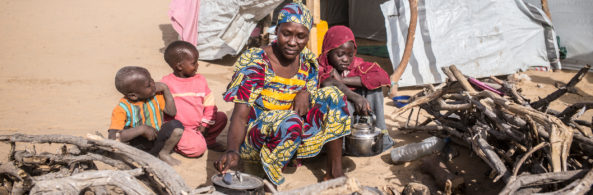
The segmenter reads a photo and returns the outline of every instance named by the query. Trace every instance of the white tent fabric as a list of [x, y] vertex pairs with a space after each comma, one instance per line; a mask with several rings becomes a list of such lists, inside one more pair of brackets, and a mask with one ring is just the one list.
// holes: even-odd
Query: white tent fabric
[[560, 38], [560, 46], [565, 46], [567, 50], [567, 57], [562, 61], [565, 66], [575, 68], [579, 68], [587, 64], [593, 64], [593, 0], [548, 0], [548, 4], [552, 20], [556, 30]]
[[284, 0], [208, 0], [206, 1], [201, 1], [199, 17], [198, 34], [198, 41], [197, 48], [200, 53], [199, 60], [211, 60], [220, 59], [226, 55], [237, 55], [244, 47], [251, 33], [261, 19], [273, 11]]
[[[442, 72], [441, 67], [455, 64], [463, 73], [473, 77], [484, 77], [492, 75], [500, 75], [513, 73], [519, 70], [524, 70], [529, 66], [550, 66], [551, 62], [555, 66], [559, 66], [555, 35], [550, 22], [541, 10], [520, 0], [460, 0], [440, 1], [418, 0], [418, 21], [412, 53], [409, 63], [399, 82], [400, 86], [410, 86], [441, 82], [445, 81], [446, 76]], [[408, 0], [391, 0], [381, 4], [387, 30], [387, 44], [392, 64], [398, 66], [403, 52], [410, 18]]]

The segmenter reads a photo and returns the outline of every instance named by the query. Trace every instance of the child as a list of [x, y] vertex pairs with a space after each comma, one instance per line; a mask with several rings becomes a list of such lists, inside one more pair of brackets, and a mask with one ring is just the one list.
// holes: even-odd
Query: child
[[225, 127], [227, 122], [227, 117], [225, 113], [217, 111], [211, 91], [208, 87], [205, 77], [196, 73], [198, 66], [198, 60], [199, 54], [194, 45], [184, 41], [177, 41], [170, 44], [166, 49], [164, 53], [165, 60], [173, 70], [171, 74], [164, 76], [161, 81], [169, 86], [175, 100], [178, 113], [175, 118], [183, 124], [185, 128], [181, 139], [177, 145], [177, 151], [187, 157], [196, 157], [200, 156], [205, 152], [206, 148], [221, 152], [225, 150], [224, 146], [216, 142], [216, 138], [222, 131]]
[[157, 156], [162, 160], [171, 165], [178, 165], [180, 162], [170, 156], [171, 151], [178, 142], [183, 132], [183, 127], [180, 122], [175, 120], [167, 122], [163, 124], [163, 112], [168, 115], [175, 116], [176, 112], [175, 104], [172, 96], [167, 86], [163, 83], [157, 82], [156, 85], [149, 73], [145, 68], [133, 66], [127, 66], [120, 69], [117, 73], [115, 79], [115, 84], [118, 91], [124, 95], [112, 112], [111, 124], [109, 128], [109, 139], [113, 139], [128, 143], [133, 146]]
[[329, 29], [325, 35], [322, 47], [322, 53], [318, 59], [320, 67], [319, 79], [322, 86], [336, 86], [347, 96], [348, 102], [348, 106], [352, 116], [354, 112], [364, 115], [368, 115], [372, 111], [376, 116], [375, 125], [385, 133], [383, 149], [385, 150], [389, 148], [393, 145], [393, 141], [388, 134], [384, 116], [382, 86], [389, 86], [390, 82], [388, 75], [378, 64], [364, 61], [362, 58], [355, 57], [356, 51], [356, 45], [354, 36], [352, 32], [348, 27], [342, 26], [334, 26]]

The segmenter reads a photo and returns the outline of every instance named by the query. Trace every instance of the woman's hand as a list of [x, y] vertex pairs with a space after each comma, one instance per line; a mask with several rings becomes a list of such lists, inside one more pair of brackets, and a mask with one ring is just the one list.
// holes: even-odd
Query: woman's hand
[[360, 113], [364, 115], [368, 115], [370, 111], [370, 105], [367, 100], [363, 97], [359, 95], [355, 98], [354, 97], [354, 101], [353, 101], [355, 109], [357, 113]]
[[310, 97], [310, 93], [306, 90], [301, 90], [296, 94], [293, 105], [293, 109], [299, 116], [303, 116], [309, 111], [310, 107], [310, 103], [309, 99]]
[[238, 166], [240, 157], [239, 153], [233, 150], [227, 150], [220, 158], [220, 159], [214, 162], [214, 166], [219, 172], [224, 174], [225, 173], [230, 169], [232, 168], [236, 168]]

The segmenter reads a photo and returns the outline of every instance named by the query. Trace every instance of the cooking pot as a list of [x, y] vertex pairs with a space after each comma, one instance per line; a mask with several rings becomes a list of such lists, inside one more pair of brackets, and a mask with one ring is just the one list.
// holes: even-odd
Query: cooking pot
[[264, 184], [261, 178], [248, 174], [237, 171], [235, 172], [225, 173], [227, 174], [231, 174], [231, 178], [226, 178], [232, 181], [224, 181], [225, 179], [223, 174], [217, 174], [212, 176], [211, 179], [217, 192], [220, 192], [224, 194], [234, 194], [257, 195], [265, 195], [264, 188]]
[[345, 153], [352, 156], [373, 156], [378, 154], [382, 152], [383, 148], [383, 134], [380, 129], [374, 126], [374, 122], [375, 118], [374, 113], [369, 116], [355, 116], [353, 117], [355, 121], [352, 126], [352, 133], [345, 138]]

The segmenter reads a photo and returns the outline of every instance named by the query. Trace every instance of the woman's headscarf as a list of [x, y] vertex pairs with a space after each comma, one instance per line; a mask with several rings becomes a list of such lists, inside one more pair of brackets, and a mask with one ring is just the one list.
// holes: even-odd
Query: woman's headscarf
[[295, 3], [291, 3], [287, 4], [280, 10], [278, 18], [277, 25], [278, 26], [282, 23], [290, 22], [302, 24], [309, 30], [311, 29], [312, 25], [312, 17], [308, 8], [300, 2], [293, 2]]
[[[357, 47], [353, 33], [348, 27], [340, 25], [336, 26], [332, 26], [326, 33], [324, 37], [322, 48], [322, 52], [318, 59], [320, 68], [319, 75], [319, 81], [321, 82], [326, 79], [330, 77], [333, 69], [328, 60], [328, 55], [330, 51], [339, 47], [343, 44], [349, 41], [353, 41], [355, 49], [354, 54], [355, 56]], [[353, 64], [357, 57], [354, 57], [353, 61], [350, 66], [351, 68]]]

